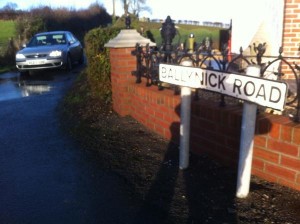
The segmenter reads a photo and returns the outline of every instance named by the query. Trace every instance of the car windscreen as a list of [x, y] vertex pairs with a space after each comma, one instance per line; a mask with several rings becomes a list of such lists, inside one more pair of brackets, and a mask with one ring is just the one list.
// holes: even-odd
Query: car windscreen
[[29, 42], [27, 46], [30, 47], [42, 46], [49, 45], [53, 45], [66, 44], [66, 39], [64, 34], [48, 34], [46, 35], [39, 35], [32, 38], [30, 42]]

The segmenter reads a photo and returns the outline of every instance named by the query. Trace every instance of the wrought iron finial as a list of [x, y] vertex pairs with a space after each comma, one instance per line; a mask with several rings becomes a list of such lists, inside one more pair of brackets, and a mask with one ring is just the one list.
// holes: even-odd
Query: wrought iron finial
[[170, 16], [167, 16], [166, 20], [162, 25], [161, 31], [161, 35], [163, 42], [163, 49], [166, 51], [171, 51], [172, 49], [172, 41], [176, 34], [176, 30], [175, 25], [172, 21]]
[[264, 54], [266, 51], [266, 43], [264, 42], [263, 44], [261, 43], [260, 42], [256, 48], [255, 43], [253, 44], [254, 46], [254, 50], [257, 54], [256, 57], [257, 63], [258, 65], [262, 65], [262, 58]]
[[172, 21], [170, 16], [167, 16], [166, 20], [162, 25], [161, 31], [160, 32], [162, 39], [162, 50], [165, 51], [163, 61], [169, 63], [170, 63], [171, 59], [172, 45], [172, 41], [176, 34], [176, 30], [175, 25]]
[[283, 52], [283, 47], [281, 47], [283, 46], [279, 47], [279, 55], [281, 56]]
[[130, 29], [131, 23], [131, 19], [129, 15], [130, 14], [127, 14], [125, 20], [126, 29]]
[[243, 48], [241, 46], [239, 50], [240, 54], [241, 56], [243, 53]]

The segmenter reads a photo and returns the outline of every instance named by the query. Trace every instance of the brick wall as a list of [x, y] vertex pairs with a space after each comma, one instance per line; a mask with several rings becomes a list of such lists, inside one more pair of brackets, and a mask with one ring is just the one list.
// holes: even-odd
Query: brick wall
[[[135, 57], [130, 55], [133, 49], [120, 48], [122, 49], [110, 49], [112, 89], [113, 87], [113, 109], [122, 116], [130, 115], [145, 126], [167, 139], [178, 142], [179, 136], [180, 110], [180, 96], [174, 95], [173, 91], [167, 90], [159, 91], [156, 86], [148, 87], [145, 86], [145, 80], [140, 84], [135, 84], [135, 77], [130, 74], [135, 68]], [[255, 138], [254, 141], [254, 155], [253, 160], [252, 173], [266, 180], [284, 185], [300, 191], [300, 124], [294, 123], [287, 118], [279, 115], [260, 114], [257, 118]], [[219, 161], [227, 165], [231, 165], [235, 169], [238, 162], [238, 156], [242, 110], [242, 106], [233, 106], [219, 107], [218, 103], [208, 102], [202, 100], [192, 102], [191, 119], [191, 151], [197, 154], [204, 153]]]
[[[258, 115], [257, 119], [254, 143], [254, 149], [252, 173], [266, 180], [284, 185], [300, 191], [300, 125], [283, 116], [266, 114], [263, 113]], [[190, 144], [192, 152], [198, 154], [205, 154], [222, 163], [231, 166], [235, 169], [238, 162], [238, 158], [242, 112], [242, 106], [233, 106], [219, 107], [217, 103], [202, 100], [192, 102], [191, 127], [191, 136]], [[179, 117], [180, 100], [179, 96], [174, 95], [173, 91], [166, 90], [162, 91], [157, 90], [157, 87], [145, 87], [145, 84], [138, 84], [130, 83], [129, 88], [132, 100], [129, 114], [138, 121], [153, 131], [168, 139], [178, 142], [179, 136], [179, 131], [180, 115]]]

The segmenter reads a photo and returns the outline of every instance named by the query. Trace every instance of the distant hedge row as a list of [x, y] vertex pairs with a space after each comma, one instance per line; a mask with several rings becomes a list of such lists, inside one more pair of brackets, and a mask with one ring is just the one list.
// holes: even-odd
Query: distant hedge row
[[61, 8], [53, 9], [47, 6], [32, 9], [28, 12], [20, 12], [16, 20], [16, 28], [17, 34], [20, 39], [24, 41], [29, 40], [35, 33], [43, 31], [64, 30], [68, 30], [75, 34], [82, 42], [85, 34], [90, 30], [97, 27], [105, 27], [112, 23], [112, 17], [105, 11], [107, 10], [97, 3], [93, 3], [86, 9], [78, 10], [74, 10], [65, 8]]
[[22, 44], [27, 43], [34, 34], [44, 31], [63, 30], [68, 30], [75, 34], [76, 37], [83, 43], [85, 34], [90, 30], [97, 27], [106, 27], [112, 23], [112, 17], [107, 13], [105, 8], [104, 8], [96, 2], [90, 5], [88, 9], [77, 10], [62, 8], [53, 9], [47, 6], [44, 7], [34, 8], [29, 11], [14, 10], [6, 11], [0, 10], [0, 19], [5, 22], [11, 20], [13, 21], [12, 25], [16, 33], [8, 39], [6, 38], [2, 43], [0, 47], [1, 48], [0, 59], [0, 65], [3, 66], [10, 65], [14, 63], [15, 52], [20, 48]]

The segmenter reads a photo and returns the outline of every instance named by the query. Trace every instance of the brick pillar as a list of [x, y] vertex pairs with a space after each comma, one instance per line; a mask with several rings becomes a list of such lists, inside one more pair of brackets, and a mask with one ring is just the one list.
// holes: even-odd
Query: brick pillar
[[151, 46], [155, 46], [155, 43], [152, 43], [150, 40], [143, 37], [135, 30], [131, 29], [126, 30], [121, 30], [118, 36], [108, 42], [105, 46], [106, 47], [110, 48], [111, 77], [112, 92], [113, 108], [119, 115], [123, 116], [130, 115], [131, 96], [128, 90], [128, 85], [134, 83], [136, 79], [132, 74], [132, 71], [136, 70], [136, 57], [130, 54], [135, 48], [136, 44], [138, 43], [144, 47], [147, 43]]
[[131, 99], [130, 94], [128, 91], [128, 83], [135, 83], [135, 77], [130, 74], [136, 69], [136, 57], [131, 55], [131, 51], [135, 48], [111, 48], [110, 51], [111, 73], [112, 96], [113, 104], [113, 108], [120, 116], [125, 116], [130, 114], [130, 109]]

